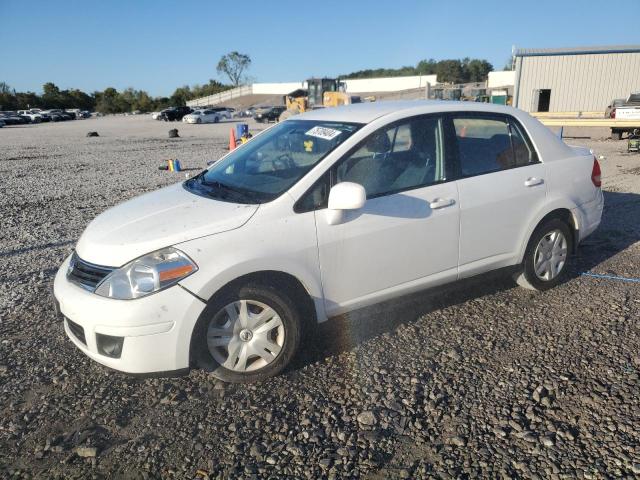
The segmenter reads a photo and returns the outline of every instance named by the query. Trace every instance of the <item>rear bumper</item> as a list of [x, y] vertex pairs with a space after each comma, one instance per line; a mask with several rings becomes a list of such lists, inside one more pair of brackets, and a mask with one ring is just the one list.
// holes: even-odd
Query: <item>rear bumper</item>
[[[66, 275], [69, 259], [67, 259], [59, 269], [54, 282], [54, 294], [60, 312], [64, 317], [64, 330], [73, 343], [89, 357], [110, 368], [129, 373], [150, 373], [181, 370], [189, 367], [189, 350], [192, 331], [199, 316], [206, 304], [178, 285], [143, 298], [132, 300], [118, 300], [101, 297], [85, 290], [68, 281]], [[100, 352], [98, 335], [123, 338], [122, 349], [117, 359]]]
[[596, 230], [600, 223], [604, 207], [604, 197], [601, 189], [599, 188], [595, 199], [579, 206], [573, 210], [574, 216], [580, 219], [580, 222], [578, 228], [579, 237], [578, 242], [582, 241]]

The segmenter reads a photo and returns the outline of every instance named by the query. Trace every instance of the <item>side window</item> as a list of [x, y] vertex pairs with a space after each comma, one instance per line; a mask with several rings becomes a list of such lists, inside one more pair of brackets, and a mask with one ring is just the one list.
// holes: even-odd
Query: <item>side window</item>
[[477, 175], [507, 169], [513, 167], [513, 154], [508, 123], [505, 118], [483, 118], [475, 116], [458, 116], [453, 118], [453, 124], [455, 129], [461, 173], [463, 177]]
[[296, 213], [303, 213], [327, 207], [328, 202], [329, 184], [329, 180], [330, 172], [326, 172], [298, 201], [293, 208]]
[[537, 154], [532, 145], [525, 135], [526, 135], [516, 123], [510, 120], [509, 124], [514, 155], [515, 167], [530, 165], [538, 162]]
[[434, 116], [424, 116], [402, 121], [378, 130], [365, 139], [356, 150], [334, 167], [336, 183], [347, 181], [361, 184], [366, 189], [367, 199], [444, 181], [444, 157], [442, 119]]

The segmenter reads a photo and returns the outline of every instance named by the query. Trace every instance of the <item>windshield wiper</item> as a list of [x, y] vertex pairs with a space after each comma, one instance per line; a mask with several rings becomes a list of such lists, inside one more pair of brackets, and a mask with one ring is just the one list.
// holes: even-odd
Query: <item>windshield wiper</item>
[[225, 200], [234, 200], [240, 203], [260, 203], [264, 200], [260, 192], [256, 192], [225, 184], [217, 180], [211, 181], [206, 181], [205, 176], [208, 171], [206, 169], [190, 179], [190, 181], [196, 181], [203, 187], [208, 187], [208, 189], [200, 188], [208, 196]]
[[208, 182], [202, 180], [202, 185], [213, 188], [206, 193], [210, 196], [225, 199], [234, 199], [241, 203], [253, 203], [251, 192], [238, 188], [224, 184], [218, 181]]

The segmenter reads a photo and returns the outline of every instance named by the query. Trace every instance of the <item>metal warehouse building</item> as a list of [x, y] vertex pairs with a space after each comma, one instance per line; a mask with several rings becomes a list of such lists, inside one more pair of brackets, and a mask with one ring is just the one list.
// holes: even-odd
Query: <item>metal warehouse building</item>
[[627, 98], [632, 91], [640, 91], [640, 44], [629, 46], [612, 46], [560, 49], [519, 49], [514, 52], [516, 68], [513, 105], [523, 110], [531, 112], [551, 112], [604, 111], [613, 98]]

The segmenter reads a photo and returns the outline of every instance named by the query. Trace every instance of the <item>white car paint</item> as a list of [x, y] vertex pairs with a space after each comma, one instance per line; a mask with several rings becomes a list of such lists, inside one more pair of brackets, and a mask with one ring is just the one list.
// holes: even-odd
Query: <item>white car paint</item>
[[[193, 329], [207, 301], [230, 282], [254, 272], [279, 271], [295, 277], [304, 287], [315, 305], [317, 321], [357, 308], [439, 284], [521, 262], [529, 238], [542, 217], [556, 209], [569, 210], [580, 241], [598, 227], [603, 209], [602, 191], [590, 181], [594, 158], [588, 150], [567, 146], [534, 118], [517, 109], [479, 103], [422, 101], [368, 103], [310, 111], [285, 121], [318, 120], [361, 123], [362, 127], [332, 151], [278, 198], [260, 205], [239, 204], [193, 195], [179, 184], [137, 197], [105, 212], [92, 221], [79, 240], [75, 253], [87, 263], [116, 267], [157, 249], [173, 246], [191, 258], [199, 269], [176, 285], [135, 300], [119, 300], [101, 297], [69, 281], [67, 274], [70, 259], [65, 260], [55, 277], [54, 292], [64, 316], [84, 328], [87, 344], [79, 342], [65, 321], [65, 330], [77, 346], [95, 360], [116, 369], [135, 373], [182, 369], [189, 367], [189, 346]], [[451, 178], [439, 183], [361, 201], [353, 187], [333, 186], [328, 207], [296, 214], [293, 206], [321, 176], [370, 134], [394, 121], [425, 114], [441, 114], [453, 112], [490, 112], [509, 115], [519, 121], [535, 147], [540, 163], [467, 178]], [[124, 337], [123, 353], [119, 360], [97, 353], [95, 333]], [[338, 207], [351, 201], [354, 208], [336, 213]]]
[[42, 115], [39, 113], [35, 112], [31, 110], [20, 110], [16, 113], [19, 115], [28, 116], [31, 120], [31, 121], [35, 123], [43, 121], [42, 120]]
[[182, 120], [185, 123], [195, 124], [196, 123], [216, 123], [222, 120], [231, 118], [231, 114], [228, 110], [219, 108], [215, 108], [213, 109], [205, 109], [197, 110], [189, 114], [184, 116]]
[[640, 120], [640, 106], [623, 106], [615, 108], [615, 119], [620, 120]]

